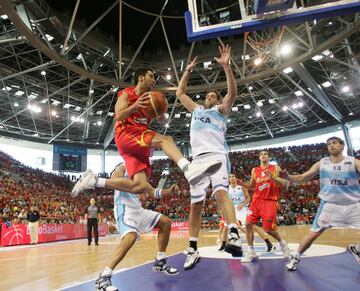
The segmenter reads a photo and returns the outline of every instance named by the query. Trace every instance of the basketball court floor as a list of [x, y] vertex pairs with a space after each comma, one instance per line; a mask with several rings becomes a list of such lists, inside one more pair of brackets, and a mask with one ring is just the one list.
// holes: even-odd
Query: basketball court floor
[[[156, 252], [156, 234], [143, 235], [141, 241], [137, 243], [116, 269], [112, 281], [121, 291], [140, 290], [152, 291], [169, 290], [193, 290], [197, 291], [208, 290], [317, 290], [359, 290], [360, 282], [360, 266], [346, 249], [347, 244], [358, 242], [360, 237], [360, 230], [334, 229], [327, 232], [312, 246], [301, 261], [296, 272], [290, 272], [285, 269], [286, 259], [281, 257], [280, 251], [271, 254], [265, 253], [265, 246], [257, 239], [256, 249], [261, 256], [257, 262], [251, 263], [243, 263], [239, 258], [232, 258], [229, 254], [218, 252], [216, 242], [217, 232], [202, 232], [199, 244], [202, 258], [194, 270], [184, 271], [182, 267], [185, 259], [183, 252], [187, 247], [187, 232], [176, 232], [172, 234], [168, 250], [169, 257], [168, 262], [179, 269], [179, 275], [170, 277], [160, 273], [154, 273], [151, 268]], [[24, 246], [4, 248], [0, 248], [0, 263], [2, 267], [0, 285], [0, 290], [94, 290], [94, 281], [102, 270], [113, 250], [120, 240], [120, 236], [110, 236], [100, 239], [100, 246], [88, 246], [86, 240], [79, 240], [33, 246]], [[309, 226], [288, 226], [280, 228], [280, 232], [287, 240], [291, 249], [295, 251], [298, 241], [308, 232]], [[243, 248], [246, 252], [246, 243]]]

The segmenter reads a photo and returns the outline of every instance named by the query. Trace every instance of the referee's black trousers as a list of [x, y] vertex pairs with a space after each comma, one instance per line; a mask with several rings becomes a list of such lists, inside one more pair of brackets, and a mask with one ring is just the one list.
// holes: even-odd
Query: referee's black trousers
[[98, 242], [98, 222], [97, 218], [88, 218], [87, 223], [87, 231], [88, 243], [90, 244], [92, 240], [92, 227], [94, 230], [94, 235], [96, 245]]

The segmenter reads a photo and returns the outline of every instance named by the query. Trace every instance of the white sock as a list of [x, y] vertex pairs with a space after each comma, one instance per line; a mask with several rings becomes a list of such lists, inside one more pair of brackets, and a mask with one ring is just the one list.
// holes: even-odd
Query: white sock
[[105, 267], [104, 272], [103, 270], [102, 275], [109, 276], [111, 276], [113, 271], [113, 270], [108, 267]]
[[166, 257], [166, 253], [164, 252], [158, 252], [157, 254], [157, 258], [155, 259], [159, 260], [167, 258]]
[[177, 164], [182, 171], [185, 171], [185, 168], [191, 163], [185, 158], [181, 158], [178, 162]]
[[98, 178], [96, 183], [95, 185], [96, 187], [105, 188], [105, 186], [106, 178]]
[[254, 246], [248, 246], [249, 249], [254, 250]]
[[189, 241], [196, 241], [197, 243], [198, 239], [197, 237], [196, 237], [189, 237]]
[[358, 244], [356, 244], [355, 247], [356, 251], [360, 253], [360, 243]]

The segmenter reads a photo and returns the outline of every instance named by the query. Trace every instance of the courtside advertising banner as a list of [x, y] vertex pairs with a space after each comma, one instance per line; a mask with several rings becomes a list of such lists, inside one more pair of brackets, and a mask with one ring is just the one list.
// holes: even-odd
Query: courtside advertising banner
[[[87, 224], [39, 224], [38, 235], [39, 233], [39, 238], [38, 242], [40, 243], [65, 240], [85, 238], [87, 237]], [[5, 224], [1, 224], [1, 239], [0, 246], [8, 246], [30, 244], [30, 235], [29, 230], [26, 224], [15, 224], [9, 227]], [[99, 236], [104, 236], [108, 234], [108, 224], [99, 224], [98, 229]]]

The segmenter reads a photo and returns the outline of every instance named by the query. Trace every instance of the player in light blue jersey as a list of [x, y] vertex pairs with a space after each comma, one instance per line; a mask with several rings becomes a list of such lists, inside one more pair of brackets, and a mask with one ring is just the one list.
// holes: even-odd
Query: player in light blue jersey
[[[119, 290], [111, 283], [112, 273], [116, 266], [120, 263], [139, 237], [140, 233], [149, 231], [155, 227], [159, 228], [158, 237], [158, 252], [153, 267], [153, 272], [162, 272], [167, 275], [178, 275], [178, 269], [168, 266], [165, 254], [169, 240], [171, 228], [171, 220], [160, 213], [142, 208], [138, 195], [122, 192], [115, 190], [114, 199], [114, 214], [122, 240], [108, 262], [104, 270], [96, 281], [95, 286], [99, 291]], [[157, 189], [153, 188], [149, 193], [159, 197], [178, 192], [178, 187], [174, 185], [167, 189]], [[112, 178], [117, 178], [126, 177], [126, 169], [124, 164], [120, 164], [111, 175]]]
[[190, 131], [190, 142], [193, 158], [193, 164], [201, 164], [206, 161], [217, 160], [223, 161], [221, 167], [217, 173], [203, 179], [194, 185], [190, 185], [191, 203], [189, 221], [189, 247], [187, 250], [187, 257], [184, 266], [185, 271], [193, 268], [200, 259], [199, 253], [197, 249], [197, 244], [201, 222], [201, 212], [206, 196], [207, 190], [211, 182], [213, 192], [221, 212], [224, 216], [230, 230], [230, 238], [225, 250], [235, 256], [242, 256], [242, 251], [241, 242], [237, 228], [235, 212], [233, 204], [228, 194], [229, 161], [228, 154], [228, 147], [225, 138], [225, 134], [227, 127], [227, 116], [230, 112], [235, 98], [237, 94], [237, 88], [235, 80], [230, 64], [231, 48], [227, 45], [219, 46], [220, 57], [215, 59], [218, 64], [222, 66], [227, 80], [227, 93], [223, 100], [217, 91], [211, 91], [207, 93], [204, 105], [200, 105], [194, 102], [186, 93], [186, 88], [190, 73], [196, 65], [196, 58], [187, 66], [181, 79], [176, 94], [182, 104], [192, 115]]
[[[311, 245], [327, 228], [334, 227], [341, 227], [360, 228], [360, 186], [359, 182], [360, 170], [360, 161], [352, 157], [343, 157], [344, 141], [337, 137], [332, 137], [327, 140], [327, 148], [329, 153], [329, 157], [325, 157], [316, 163], [305, 173], [298, 175], [289, 175], [286, 170], [281, 172], [283, 178], [296, 183], [302, 183], [310, 180], [317, 175], [320, 174], [320, 190], [319, 195], [321, 202], [319, 207], [310, 232], [303, 240], [300, 244], [298, 250], [290, 256], [289, 262], [286, 266], [289, 271], [296, 270], [301, 256]], [[350, 245], [349, 250], [360, 263], [360, 250], [359, 245]]]

